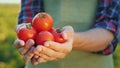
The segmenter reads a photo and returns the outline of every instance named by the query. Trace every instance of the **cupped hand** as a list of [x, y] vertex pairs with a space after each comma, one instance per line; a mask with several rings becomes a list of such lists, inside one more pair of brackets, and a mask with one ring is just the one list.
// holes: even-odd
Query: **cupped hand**
[[14, 45], [18, 50], [21, 55], [23, 56], [23, 60], [26, 62], [30, 61], [34, 54], [33, 51], [35, 49], [34, 44], [34, 40], [30, 39], [25, 43], [23, 40], [17, 39], [16, 41], [15, 39]]
[[[26, 62], [30, 61], [34, 54], [33, 51], [35, 47], [34, 46], [35, 43], [34, 40], [30, 39], [25, 42], [23, 40], [17, 39], [16, 39], [14, 43], [14, 46], [18, 49], [19, 53], [23, 56], [23, 60]], [[19, 30], [23, 28], [26, 28], [26, 24], [27, 25], [32, 23], [24, 23], [16, 25], [15, 31], [16, 31], [17, 34]]]
[[66, 26], [64, 27], [63, 28], [62, 34], [64, 38], [64, 39], [68, 40], [67, 41], [63, 43], [60, 43], [52, 41], [46, 41], [44, 45], [39, 45], [34, 49], [34, 53], [37, 57], [37, 59], [33, 59], [32, 63], [35, 64], [41, 63], [49, 61], [53, 61], [65, 58], [71, 51], [72, 49], [73, 40], [73, 36], [74, 32], [72, 27], [70, 26]]

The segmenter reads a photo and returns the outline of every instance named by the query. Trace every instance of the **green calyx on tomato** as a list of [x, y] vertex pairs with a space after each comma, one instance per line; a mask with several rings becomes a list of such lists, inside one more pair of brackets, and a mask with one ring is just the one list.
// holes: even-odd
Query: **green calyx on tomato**
[[63, 31], [61, 29], [57, 29], [53, 28], [49, 30], [53, 35], [55, 40], [54, 39], [55, 42], [64, 43], [66, 41], [63, 37], [61, 33]]
[[52, 28], [53, 24], [53, 20], [52, 15], [51, 17], [48, 13], [42, 12], [43, 13], [39, 13], [33, 18], [32, 22], [32, 26], [37, 30], [37, 32], [43, 31], [47, 31]]
[[45, 18], [45, 15], [44, 14], [40, 14], [39, 17], [41, 18]]
[[31, 24], [27, 24], [26, 27], [26, 28], [31, 29], [32, 27], [32, 25]]
[[27, 40], [32, 39], [34, 40], [35, 38], [36, 33], [37, 33], [35, 29], [31, 27], [32, 28], [28, 28], [28, 26], [31, 26], [29, 25], [27, 26], [25, 27], [27, 28], [23, 28], [19, 30], [17, 34], [18, 38], [26, 42]]

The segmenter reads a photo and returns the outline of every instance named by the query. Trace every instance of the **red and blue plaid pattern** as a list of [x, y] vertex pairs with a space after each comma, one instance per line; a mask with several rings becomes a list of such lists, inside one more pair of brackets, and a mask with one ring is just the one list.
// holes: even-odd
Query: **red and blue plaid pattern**
[[[117, 36], [120, 35], [120, 0], [98, 0], [98, 8], [96, 14], [96, 20], [93, 26], [93, 28], [103, 28], [108, 30], [112, 32], [113, 32], [113, 33], [115, 37], [113, 41], [109, 44], [107, 48], [101, 51], [97, 52], [97, 54], [101, 54], [106, 55], [110, 54], [114, 52], [118, 42]], [[39, 12], [43, 12], [44, 11], [43, 4], [43, 0], [21, 0], [21, 9], [18, 19], [18, 24], [25, 22], [23, 23], [27, 22], [25, 23], [31, 22], [33, 17]]]
[[114, 52], [118, 42], [117, 36], [120, 35], [119, 31], [120, 33], [120, 0], [98, 0], [98, 5], [99, 3], [98, 8], [98, 9], [96, 13], [96, 21], [93, 27], [94, 28], [103, 28], [108, 30], [112, 32], [113, 32], [114, 36], [115, 36], [114, 40], [110, 43], [108, 47], [102, 51], [96, 52], [100, 54], [105, 54], [106, 55], [110, 54]]

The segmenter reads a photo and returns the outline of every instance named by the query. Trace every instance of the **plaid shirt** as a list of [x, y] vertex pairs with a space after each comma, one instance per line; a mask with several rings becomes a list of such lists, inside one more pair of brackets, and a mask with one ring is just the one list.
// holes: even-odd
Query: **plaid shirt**
[[[98, 8], [96, 14], [96, 20], [93, 26], [93, 28], [103, 28], [108, 30], [112, 32], [113, 32], [113, 33], [115, 37], [113, 41], [109, 44], [107, 48], [101, 51], [97, 52], [97, 54], [101, 54], [106, 55], [110, 54], [114, 52], [118, 42], [117, 37], [119, 34], [120, 36], [120, 22], [119, 24], [120, 20], [120, 0], [98, 0]], [[18, 19], [18, 24], [25, 22], [31, 22], [32, 19], [37, 13], [42, 12], [44, 11], [43, 4], [43, 0], [21, 0], [21, 9]]]

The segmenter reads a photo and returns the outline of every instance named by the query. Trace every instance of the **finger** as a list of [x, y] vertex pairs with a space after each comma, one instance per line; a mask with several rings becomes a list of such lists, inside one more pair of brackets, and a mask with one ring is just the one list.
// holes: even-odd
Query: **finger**
[[[50, 61], [51, 60], [55, 60], [57, 58], [55, 56], [53, 57], [46, 55], [40, 52], [34, 52], [35, 55], [36, 53], [35, 58], [37, 57], [37, 59], [39, 55], [40, 57], [45, 59], [46, 60]], [[55, 57], [55, 58], [54, 59], [54, 57]]]
[[45, 60], [50, 60], [51, 57], [48, 56], [44, 54], [40, 53], [38, 55], [42, 58], [47, 59]]
[[41, 46], [37, 46], [35, 50], [34, 48], [34, 52], [33, 50], [34, 54], [37, 54], [34, 56], [39, 56], [47, 60], [49, 60], [50, 57], [40, 52], [42, 52], [42, 47]]
[[43, 63], [47, 62], [47, 60], [43, 58], [40, 57], [37, 61], [39, 62], [37, 63]]
[[34, 40], [30, 39], [26, 42], [25, 47], [27, 49], [28, 49], [32, 47], [35, 43]]
[[65, 40], [69, 40], [68, 39], [67, 33], [63, 32], [61, 32], [62, 36]]
[[49, 61], [50, 60], [54, 60], [59, 56], [60, 52], [57, 52], [53, 50], [43, 46], [39, 46], [38, 45], [37, 50], [40, 48], [42, 48], [42, 50], [38, 55], [43, 58]]
[[43, 45], [38, 45], [33, 51], [33, 52], [35, 55], [35, 57], [39, 56], [39, 53], [43, 50], [41, 49], [43, 48], [39, 47]]
[[55, 42], [51, 41], [46, 41], [44, 45], [44, 46], [54, 50], [58, 52], [62, 49], [62, 45], [61, 47], [60, 43]]
[[24, 47], [22, 47], [18, 49], [19, 53], [22, 55], [24, 55], [26, 52]]
[[31, 61], [30, 60], [34, 55], [33, 50], [36, 48], [32, 47], [30, 50], [30, 52], [29, 50], [27, 54], [25, 54], [25, 57], [24, 55], [23, 59], [25, 62]]
[[63, 26], [63, 31], [62, 32], [63, 38], [67, 39], [66, 40], [70, 38], [73, 38], [73, 35], [74, 31], [72, 27], [70, 26], [65, 26], [64, 28]]
[[[36, 55], [38, 55], [42, 58], [48, 61], [52, 61], [55, 60], [55, 61], [59, 59], [63, 59], [66, 55], [68, 52], [67, 53], [57, 52], [48, 48], [47, 48], [43, 46], [38, 46], [37, 49], [38, 51], [40, 47], [41, 49], [42, 47], [42, 51], [38, 54]], [[38, 52], [37, 51], [37, 53], [38, 53]]]
[[35, 58], [37, 58], [35, 59], [39, 58], [39, 56], [35, 54], [34, 57]]
[[54, 41], [49, 41], [45, 42], [45, 45], [44, 46], [51, 49], [55, 50], [57, 52], [69, 53], [71, 51], [72, 47], [72, 39], [68, 39], [70, 40], [66, 40], [68, 41], [62, 44], [63, 43], [52, 42]]
[[65, 30], [69, 30], [69, 29], [73, 30], [72, 26], [66, 26], [62, 28], [63, 32]]
[[38, 63], [37, 59], [35, 58], [33, 58], [32, 57], [31, 62], [33, 65], [37, 65]]
[[19, 48], [20, 55], [21, 54], [23, 55], [26, 54], [29, 50], [34, 44], [34, 41], [31, 39], [30, 39], [25, 43], [25, 47]]
[[16, 41], [15, 39], [14, 46], [17, 48], [19, 48], [24, 46], [25, 44], [26, 43], [22, 40], [18, 39]]

